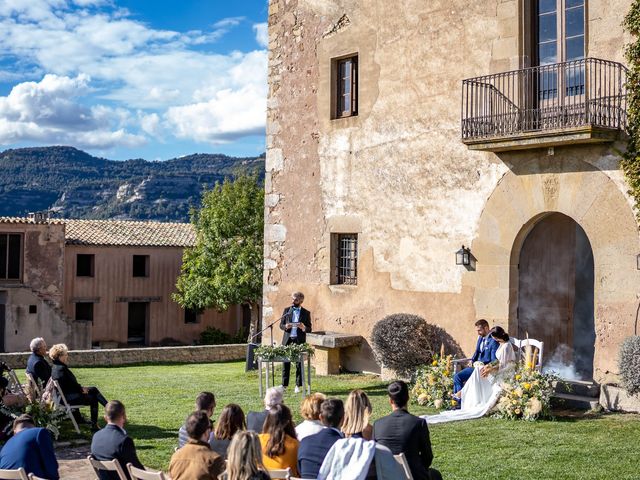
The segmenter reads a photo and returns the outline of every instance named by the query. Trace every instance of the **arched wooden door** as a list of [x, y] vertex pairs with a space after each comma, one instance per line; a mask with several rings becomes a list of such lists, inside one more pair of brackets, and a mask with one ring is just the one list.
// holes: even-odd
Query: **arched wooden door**
[[590, 244], [583, 229], [571, 218], [558, 212], [545, 217], [535, 225], [524, 241], [520, 254], [519, 265], [518, 306], [518, 337], [523, 339], [527, 331], [531, 338], [539, 339], [545, 342], [545, 359], [556, 358], [573, 365], [580, 376], [586, 379], [592, 377], [595, 339], [593, 302], [594, 292], [593, 256]]

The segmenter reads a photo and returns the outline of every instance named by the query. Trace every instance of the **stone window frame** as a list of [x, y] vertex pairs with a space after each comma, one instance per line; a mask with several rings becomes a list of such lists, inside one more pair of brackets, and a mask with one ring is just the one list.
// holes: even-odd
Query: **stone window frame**
[[[331, 119], [337, 119], [353, 117], [358, 116], [358, 111], [359, 93], [358, 89], [359, 81], [359, 70], [358, 53], [352, 53], [336, 57], [331, 60], [331, 83], [332, 87], [331, 96]], [[350, 62], [350, 89], [351, 97], [350, 101], [351, 107], [348, 111], [341, 108], [342, 103], [340, 98], [344, 96], [343, 81], [339, 74], [341, 65], [347, 62]]]
[[[5, 282], [20, 282], [22, 279], [24, 255], [23, 248], [24, 250], [24, 234], [17, 232], [1, 232], [0, 237], [5, 237], [6, 253], [6, 257], [2, 260], [4, 268], [4, 274], [0, 277], [0, 281]], [[9, 267], [12, 250], [10, 247], [10, 237], [18, 238], [19, 245], [18, 246], [18, 269], [17, 276], [9, 276]]]
[[331, 285], [357, 286], [358, 281], [359, 233], [331, 233]]

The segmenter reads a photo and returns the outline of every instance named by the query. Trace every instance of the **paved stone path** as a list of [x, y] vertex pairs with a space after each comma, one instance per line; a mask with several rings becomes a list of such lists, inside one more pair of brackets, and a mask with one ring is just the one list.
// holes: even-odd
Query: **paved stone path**
[[83, 445], [81, 446], [64, 448], [56, 451], [56, 455], [59, 463], [59, 472], [61, 480], [93, 480], [95, 476], [86, 459], [90, 452], [90, 445]]

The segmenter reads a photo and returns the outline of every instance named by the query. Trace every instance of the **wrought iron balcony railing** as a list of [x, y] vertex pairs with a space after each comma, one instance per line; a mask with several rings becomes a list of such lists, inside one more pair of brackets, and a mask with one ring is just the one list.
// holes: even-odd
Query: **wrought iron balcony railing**
[[554, 131], [572, 130], [588, 127], [617, 130], [626, 128], [626, 67], [619, 63], [593, 58], [579, 60], [529, 68], [463, 80], [462, 95], [462, 139], [466, 144], [525, 135], [533, 136]]

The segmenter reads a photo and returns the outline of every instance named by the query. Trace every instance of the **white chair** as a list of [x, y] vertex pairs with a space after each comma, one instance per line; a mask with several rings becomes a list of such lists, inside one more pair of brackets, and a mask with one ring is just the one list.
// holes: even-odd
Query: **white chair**
[[88, 455], [87, 459], [93, 469], [96, 476], [97, 480], [100, 480], [100, 476], [99, 472], [102, 471], [116, 472], [120, 480], [128, 480], [122, 468], [117, 460], [103, 461], [96, 460], [92, 455]]
[[513, 337], [509, 340], [517, 349], [516, 354], [519, 361], [524, 361], [525, 354], [527, 345], [530, 345], [534, 350], [535, 357], [534, 362], [535, 368], [540, 371], [542, 369], [544, 342], [534, 339], [525, 339], [519, 340]]
[[406, 478], [406, 480], [413, 480], [413, 477], [406, 458], [404, 454], [405, 453], [399, 453], [401, 454], [394, 455], [394, 457], [397, 463], [403, 468]]
[[290, 468], [285, 468], [287, 469], [268, 469], [268, 472], [272, 480], [273, 479], [277, 479], [290, 480], [291, 474]]
[[33, 474], [29, 474], [28, 476], [29, 480], [48, 480], [41, 477], [39, 477]]
[[53, 399], [54, 404], [56, 408], [65, 411], [68, 417], [69, 417], [73, 424], [76, 432], [80, 434], [80, 429], [74, 416], [73, 413], [74, 410], [78, 410], [84, 405], [69, 405], [59, 384], [57, 380], [52, 380], [54, 386]]
[[167, 478], [162, 471], [151, 471], [143, 470], [133, 466], [130, 462], [127, 465], [127, 469], [132, 479], [133, 480], [167, 480]]
[[26, 373], [27, 385], [28, 390], [31, 395], [31, 401], [39, 401], [42, 397], [43, 392], [38, 383], [30, 373]]
[[0, 480], [30, 480], [24, 468], [20, 468], [16, 470], [12, 470], [0, 469]]

